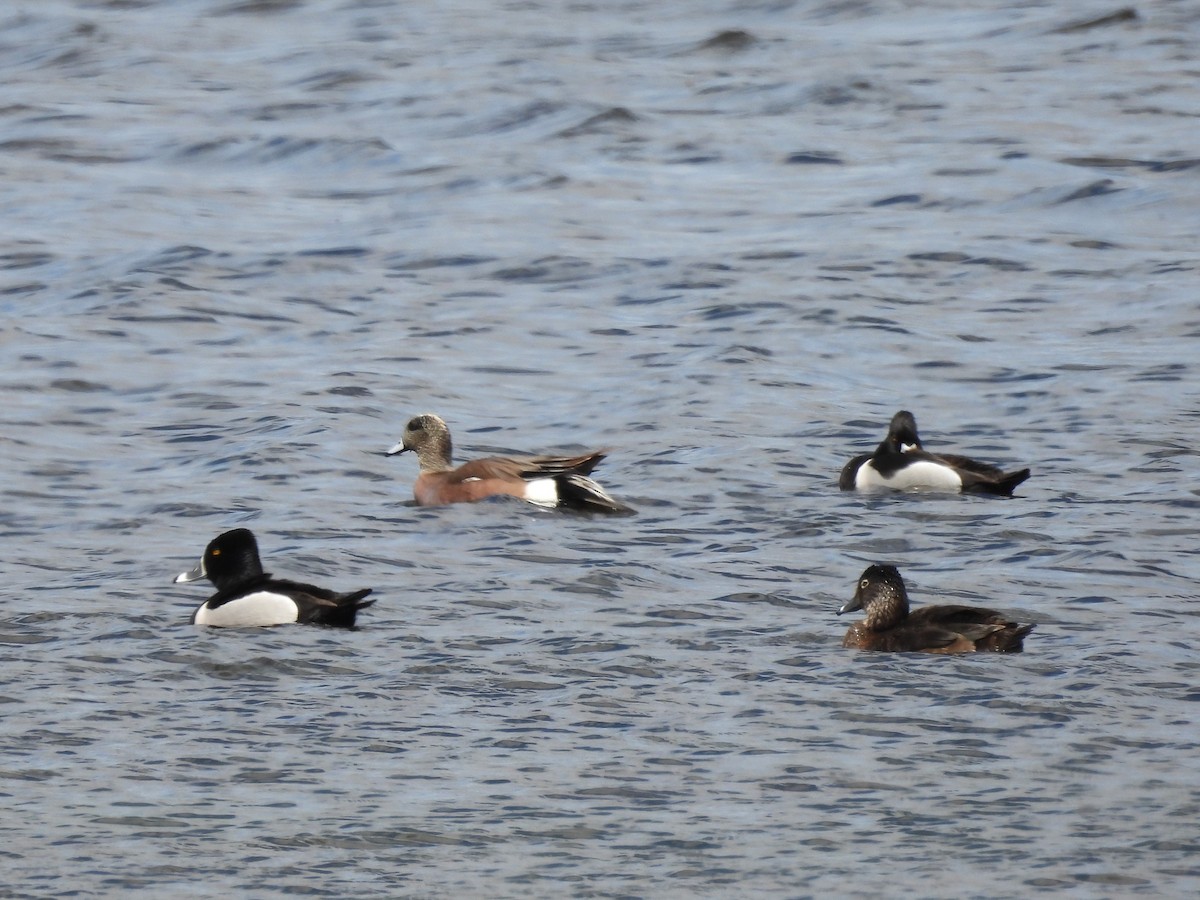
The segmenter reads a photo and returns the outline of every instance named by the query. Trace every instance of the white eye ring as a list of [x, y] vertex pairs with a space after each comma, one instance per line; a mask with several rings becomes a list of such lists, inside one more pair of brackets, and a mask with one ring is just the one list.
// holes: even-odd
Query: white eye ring
[[860, 588], [864, 589], [869, 586], [869, 579], [863, 579], [860, 583]]

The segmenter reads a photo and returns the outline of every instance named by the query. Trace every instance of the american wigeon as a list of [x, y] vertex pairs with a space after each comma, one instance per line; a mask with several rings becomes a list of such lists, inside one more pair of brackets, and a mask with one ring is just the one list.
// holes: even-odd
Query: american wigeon
[[386, 452], [389, 457], [409, 450], [416, 453], [420, 469], [414, 488], [415, 501], [421, 506], [433, 506], [461, 502], [472, 502], [498, 495], [513, 496], [543, 507], [560, 507], [594, 512], [629, 513], [633, 509], [616, 501], [598, 484], [588, 476], [606, 455], [603, 450], [573, 457], [532, 456], [480, 458], [455, 467], [452, 463], [452, 442], [447, 424], [436, 414], [421, 414], [407, 422], [401, 440]]
[[239, 528], [221, 534], [209, 543], [197, 567], [176, 577], [175, 583], [186, 583], [206, 577], [216, 586], [217, 592], [194, 612], [191, 619], [192, 624], [221, 627], [267, 626], [297, 622], [349, 628], [354, 626], [357, 612], [376, 601], [362, 599], [371, 593], [371, 588], [347, 593], [338, 593], [311, 585], [275, 578], [263, 571], [255, 538], [250, 530]]
[[901, 410], [892, 418], [887, 436], [874, 453], [856, 456], [843, 468], [839, 478], [839, 489], [866, 491], [879, 489], [953, 491], [972, 492], [1011, 496], [1015, 488], [1029, 477], [1031, 471], [1027, 468], [1007, 473], [994, 466], [955, 454], [934, 454], [923, 449], [914, 416], [908, 410]]
[[861, 575], [854, 597], [838, 610], [838, 615], [862, 609], [866, 617], [849, 628], [843, 641], [844, 647], [866, 650], [893, 651], [916, 651], [947, 654], [979, 651], [1022, 652], [1024, 638], [1035, 625], [1021, 625], [990, 609], [958, 605], [927, 606], [910, 612], [906, 587], [897, 567], [877, 564], [868, 567]]

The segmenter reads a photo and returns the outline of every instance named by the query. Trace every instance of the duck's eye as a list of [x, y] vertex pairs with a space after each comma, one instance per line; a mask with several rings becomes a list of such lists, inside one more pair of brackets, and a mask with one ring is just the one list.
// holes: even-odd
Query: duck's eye
[[221, 551], [220, 548], [212, 548], [211, 555], [215, 557], [221, 555]]
[[406, 427], [407, 430], [414, 431], [423, 430], [423, 423], [422, 419], [418, 417], [410, 420]]
[[860, 582], [860, 588], [865, 590], [869, 585], [869, 579], [862, 579]]

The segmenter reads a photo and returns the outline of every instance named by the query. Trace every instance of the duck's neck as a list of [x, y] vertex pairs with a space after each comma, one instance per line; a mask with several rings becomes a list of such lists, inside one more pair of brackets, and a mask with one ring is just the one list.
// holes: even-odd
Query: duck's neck
[[866, 610], [864, 625], [869, 629], [874, 631], [889, 630], [902, 624], [909, 614], [909, 604], [904, 592], [891, 585], [884, 585], [879, 589], [879, 593], [872, 599]]
[[452, 469], [452, 447], [451, 440], [448, 434], [435, 434], [419, 446], [416, 452], [420, 469], [424, 472], [440, 472]]

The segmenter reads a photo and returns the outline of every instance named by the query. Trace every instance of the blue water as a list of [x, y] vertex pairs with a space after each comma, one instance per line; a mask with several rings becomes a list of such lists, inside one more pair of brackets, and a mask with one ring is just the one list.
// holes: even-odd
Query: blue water
[[[5, 607], [0, 617], [0, 834], [6, 896], [723, 897], [1193, 896], [1200, 886], [1197, 652], [1200, 192], [1195, 85], [1200, 12], [1167, 0], [1138, 5], [1132, 19], [1106, 3], [955, 5], [899, 2], [618, 4], [314, 2], [61, 3], [0, 5], [0, 371]], [[638, 516], [587, 519], [501, 501], [434, 510], [410, 506], [415, 461], [383, 456], [412, 414], [430, 411], [449, 421], [459, 455], [611, 449], [598, 478]], [[1023, 655], [947, 658], [846, 652], [837, 610], [869, 561], [897, 563], [920, 602], [978, 602], [1037, 624]], [[378, 597], [353, 632], [298, 627], [222, 632], [187, 625], [206, 588], [171, 583], [221, 530], [252, 527], [272, 572]], [[845, 460], [876, 445], [897, 408], [914, 410], [927, 445], [1034, 472], [1015, 498], [842, 495], [835, 482]]]

